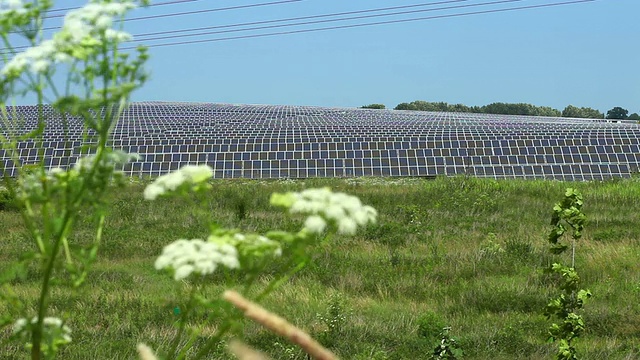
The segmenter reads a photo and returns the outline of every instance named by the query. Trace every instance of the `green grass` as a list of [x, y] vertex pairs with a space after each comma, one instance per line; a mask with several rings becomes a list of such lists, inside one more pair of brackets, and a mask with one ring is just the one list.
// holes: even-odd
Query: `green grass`
[[[553, 358], [554, 346], [546, 343], [546, 329], [550, 323], [541, 314], [545, 303], [556, 291], [542, 269], [554, 259], [546, 250], [551, 208], [563, 195], [566, 187], [575, 187], [583, 193], [588, 224], [577, 249], [577, 267], [585, 286], [595, 294], [583, 312], [587, 329], [577, 346], [584, 359], [640, 359], [640, 275], [637, 264], [640, 257], [640, 182], [629, 180], [602, 182], [569, 183], [550, 181], [498, 181], [459, 177], [431, 179], [319, 179], [300, 181], [215, 181], [203, 210], [197, 210], [189, 200], [163, 200], [148, 202], [142, 200], [143, 185], [134, 184], [114, 196], [98, 260], [84, 289], [78, 294], [57, 286], [52, 293], [51, 313], [69, 317], [74, 341], [60, 355], [60, 359], [133, 359], [137, 342], [145, 342], [154, 348], [166, 346], [175, 330], [173, 309], [184, 300], [172, 280], [154, 270], [152, 264], [164, 245], [178, 238], [205, 237], [211, 220], [223, 226], [261, 232], [274, 228], [292, 230], [299, 228], [301, 219], [289, 219], [268, 205], [270, 193], [324, 186], [356, 195], [379, 211], [379, 223], [351, 238], [333, 238], [314, 253], [314, 263], [268, 297], [264, 305], [310, 332], [344, 359], [426, 359], [431, 352], [440, 326], [448, 325], [469, 359], [530, 359]], [[0, 211], [0, 269], [34, 246], [25, 236], [19, 214], [10, 208]], [[246, 341], [280, 359], [305, 359], [298, 350], [258, 326], [246, 324]], [[38, 274], [30, 271], [24, 279], [13, 282], [16, 292], [30, 304], [36, 303]], [[338, 329], [329, 329], [325, 321], [331, 303], [338, 304], [343, 321]], [[13, 343], [0, 347], [0, 359], [24, 358], [26, 353]], [[80, 221], [72, 241], [82, 243], [91, 235], [91, 220]], [[201, 314], [204, 335], [215, 331], [215, 318]], [[209, 294], [215, 295], [223, 290], [215, 281]], [[214, 358], [230, 358], [221, 347]], [[11, 314], [11, 308], [2, 303], [0, 314]]]

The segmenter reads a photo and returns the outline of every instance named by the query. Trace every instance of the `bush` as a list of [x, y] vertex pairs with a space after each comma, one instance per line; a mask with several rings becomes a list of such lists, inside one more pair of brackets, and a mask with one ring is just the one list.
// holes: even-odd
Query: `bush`
[[15, 198], [6, 188], [1, 188], [0, 186], [0, 211], [18, 211], [20, 207], [19, 206], [18, 202]]
[[442, 329], [446, 327], [447, 325], [440, 315], [434, 312], [426, 312], [417, 320], [418, 326], [418, 336], [427, 340], [429, 344], [437, 342]]

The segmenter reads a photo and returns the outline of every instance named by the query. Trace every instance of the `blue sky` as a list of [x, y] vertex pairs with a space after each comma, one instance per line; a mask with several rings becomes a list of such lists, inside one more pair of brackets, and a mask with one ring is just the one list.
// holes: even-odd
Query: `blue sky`
[[[593, 107], [605, 112], [616, 105], [640, 113], [640, 51], [639, 0], [598, 0], [585, 3], [497, 13], [436, 19], [376, 26], [165, 47], [151, 47], [149, 67], [152, 75], [149, 83], [133, 97], [134, 101], [150, 100], [355, 107], [372, 103], [382, 103], [391, 108], [401, 102], [420, 100], [482, 105], [494, 102], [524, 102], [563, 109], [568, 104]], [[435, 2], [439, 0], [303, 0], [284, 4], [129, 22], [125, 28], [133, 34], [229, 24]], [[521, 0], [508, 3], [331, 23], [146, 42], [150, 45], [175, 41], [195, 40], [352, 24], [555, 3], [564, 0]], [[131, 17], [262, 3], [275, 0], [200, 0], [186, 3], [135, 10]], [[430, 8], [484, 3], [492, 0], [460, 0]], [[68, 4], [64, 1], [58, 1], [55, 7]]]

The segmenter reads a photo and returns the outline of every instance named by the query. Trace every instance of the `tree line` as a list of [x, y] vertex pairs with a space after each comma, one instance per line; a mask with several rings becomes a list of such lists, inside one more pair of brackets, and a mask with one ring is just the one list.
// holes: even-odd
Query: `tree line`
[[[547, 106], [537, 106], [526, 103], [505, 103], [497, 102], [482, 106], [469, 106], [462, 104], [450, 104], [446, 102], [430, 102], [419, 100], [408, 103], [400, 103], [393, 110], [429, 111], [436, 112], [455, 112], [518, 115], [562, 117], [602, 119], [617, 119], [640, 120], [640, 115], [636, 113], [629, 114], [628, 110], [621, 107], [615, 107], [611, 109], [605, 114], [595, 109], [588, 107], [580, 107], [569, 105], [561, 111]], [[360, 107], [371, 109], [385, 109], [385, 104], [371, 104]]]

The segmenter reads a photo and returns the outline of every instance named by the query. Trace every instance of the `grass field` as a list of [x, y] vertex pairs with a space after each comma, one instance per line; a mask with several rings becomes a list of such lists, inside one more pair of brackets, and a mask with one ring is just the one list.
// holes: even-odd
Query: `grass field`
[[[52, 314], [69, 317], [74, 342], [61, 353], [60, 359], [134, 359], [136, 342], [144, 342], [155, 348], [165, 346], [174, 333], [175, 311], [184, 297], [170, 278], [155, 271], [152, 264], [164, 245], [178, 238], [205, 237], [211, 219], [224, 226], [259, 232], [274, 229], [296, 230], [301, 220], [288, 218], [268, 205], [270, 193], [324, 186], [355, 195], [379, 211], [378, 224], [350, 238], [336, 237], [318, 247], [313, 263], [266, 299], [264, 305], [308, 331], [344, 359], [427, 359], [442, 327], [449, 325], [468, 359], [537, 359], [554, 357], [554, 345], [546, 343], [548, 322], [541, 311], [557, 290], [542, 269], [556, 259], [548, 253], [546, 240], [553, 203], [560, 201], [567, 187], [575, 187], [583, 193], [588, 224], [576, 251], [576, 265], [584, 284], [594, 295], [583, 311], [587, 330], [577, 345], [583, 359], [640, 359], [640, 184], [637, 180], [573, 183], [546, 181], [488, 180], [461, 177], [430, 179], [337, 179], [294, 181], [214, 181], [205, 210], [196, 210], [189, 200], [144, 201], [141, 194], [145, 186], [135, 183], [113, 197], [99, 258], [86, 285], [78, 294], [56, 286], [52, 292]], [[21, 224], [19, 213], [9, 210], [0, 211], [1, 269], [33, 246]], [[270, 353], [276, 359], [305, 359], [294, 346], [248, 322], [245, 341]], [[34, 304], [38, 293], [38, 274], [34, 272], [12, 284], [17, 293]], [[27, 353], [15, 343], [2, 343], [0, 359], [23, 359]], [[87, 241], [92, 223], [79, 221], [73, 242]], [[203, 312], [200, 317], [204, 333], [215, 333], [216, 319]], [[221, 346], [211, 358], [222, 359], [231, 358]], [[0, 314], [12, 314], [11, 306], [0, 303]], [[214, 284], [210, 291], [213, 296], [223, 290]]]

